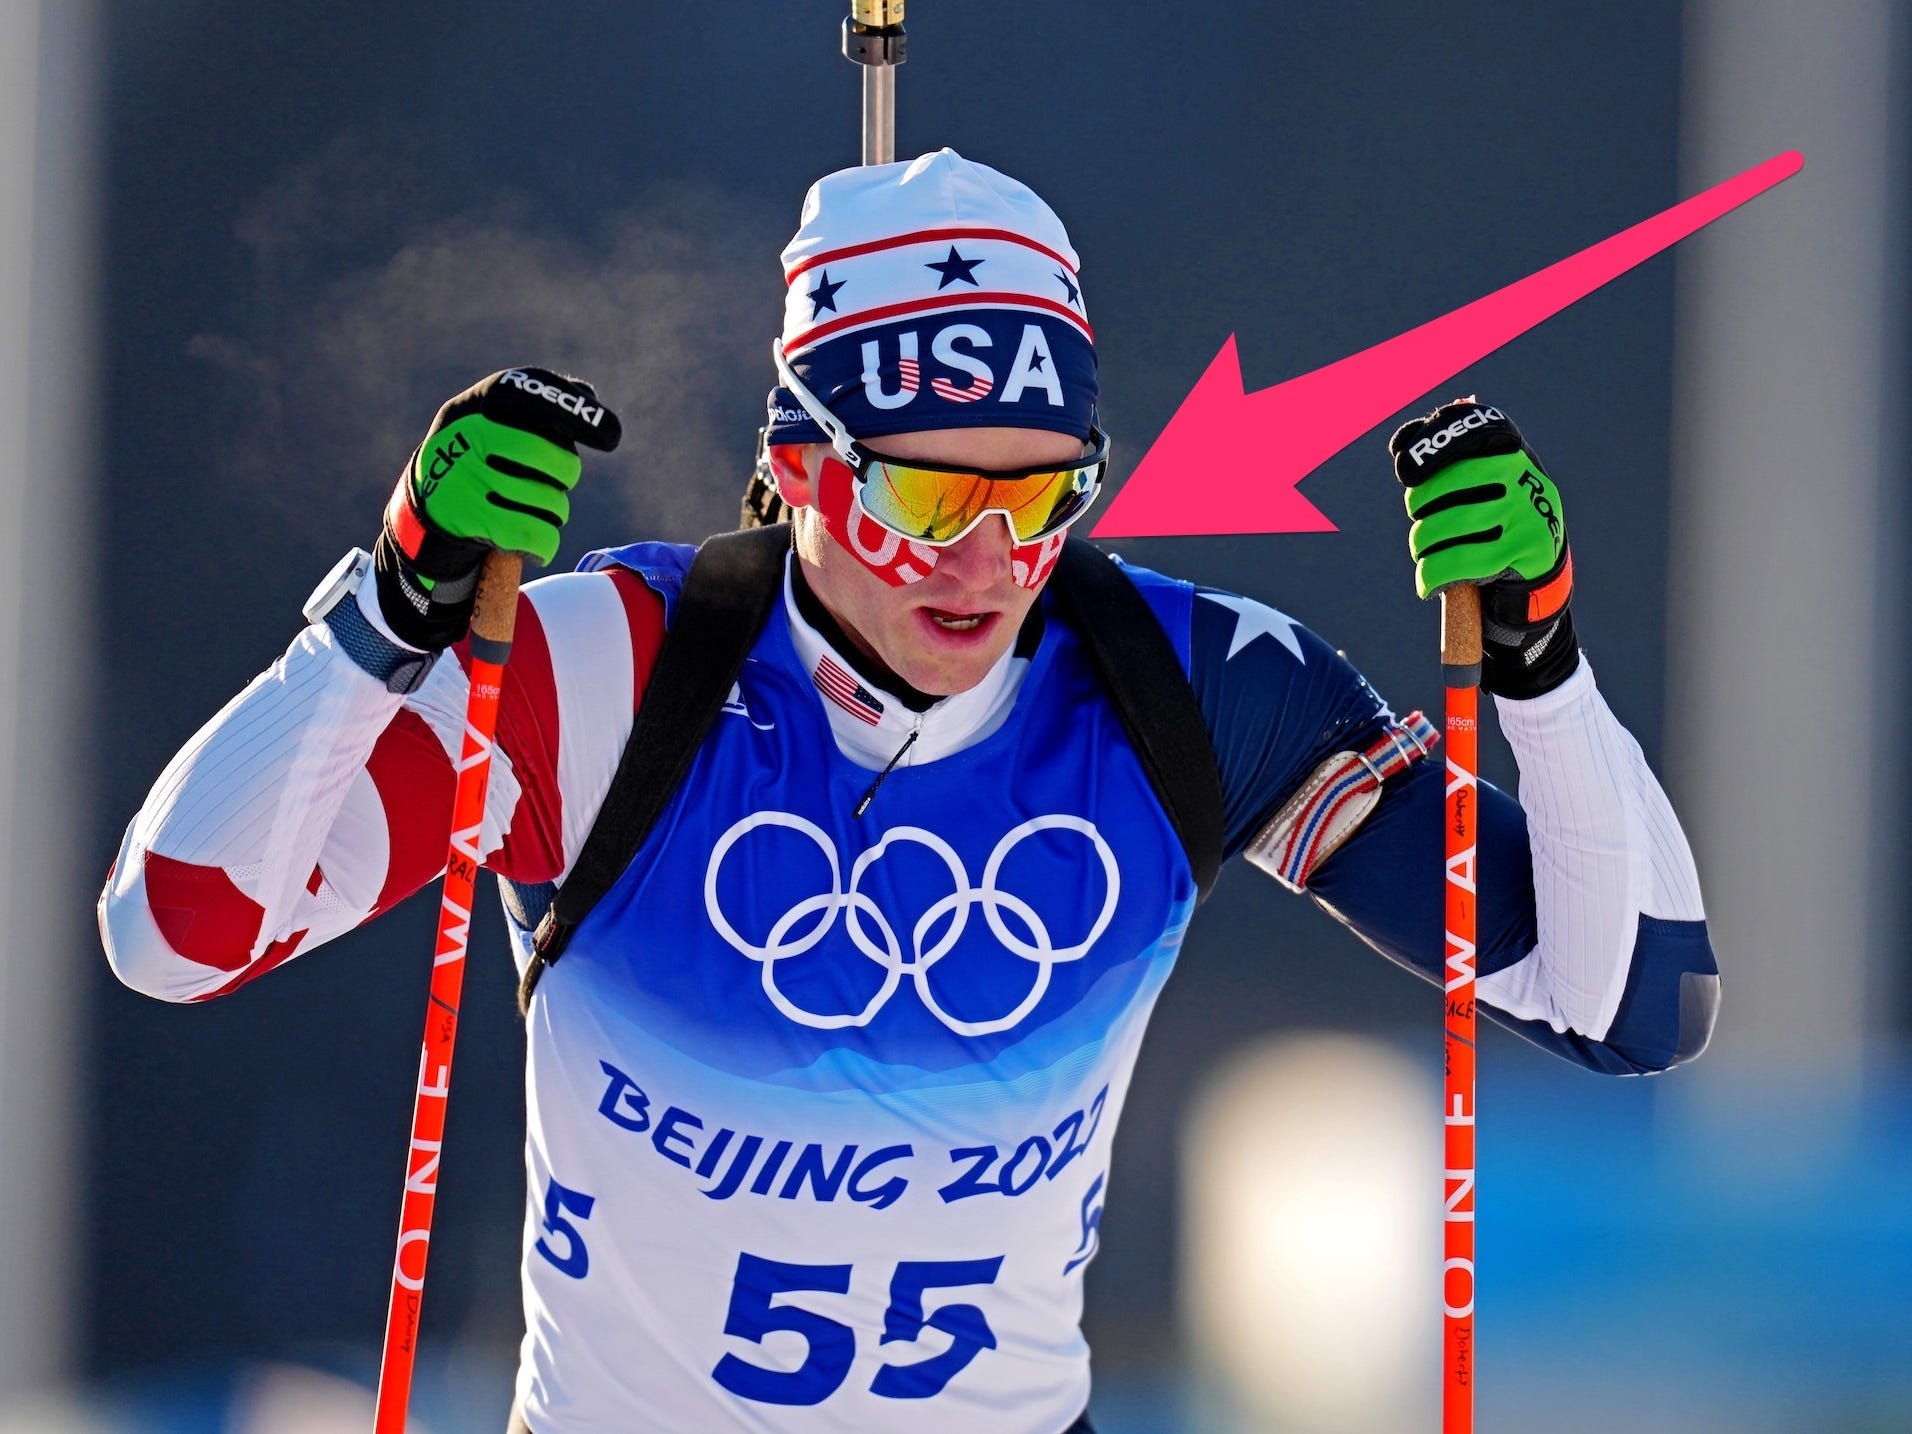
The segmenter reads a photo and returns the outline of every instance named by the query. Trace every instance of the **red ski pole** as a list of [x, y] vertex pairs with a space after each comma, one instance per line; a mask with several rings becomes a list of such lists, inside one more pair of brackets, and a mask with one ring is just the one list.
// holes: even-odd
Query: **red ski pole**
[[492, 748], [505, 665], [511, 645], [522, 562], [520, 556], [496, 551], [487, 558], [479, 583], [471, 631], [470, 689], [456, 784], [446, 866], [377, 1397], [374, 1434], [404, 1434], [413, 1373], [432, 1220], [476, 878]]
[[1480, 593], [1472, 584], [1443, 589], [1442, 660], [1445, 687], [1446, 779], [1444, 817], [1445, 967], [1444, 1179], [1443, 1342], [1442, 1434], [1473, 1434], [1475, 1376], [1474, 1306], [1475, 1302], [1476, 1040], [1476, 843], [1478, 690], [1481, 656]]

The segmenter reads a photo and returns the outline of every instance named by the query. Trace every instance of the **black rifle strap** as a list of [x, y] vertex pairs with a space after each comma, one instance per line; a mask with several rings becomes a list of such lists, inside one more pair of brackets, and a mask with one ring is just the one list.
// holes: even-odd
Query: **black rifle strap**
[[[572, 933], [623, 874], [683, 780], [782, 588], [789, 527], [780, 524], [714, 536], [701, 545], [686, 578], [613, 781], [577, 862], [536, 927], [533, 954], [519, 987], [519, 1011], [525, 1013], [544, 968], [558, 961]], [[1173, 647], [1145, 599], [1111, 558], [1084, 542], [1066, 542], [1051, 585], [1098, 674], [1187, 855], [1201, 899], [1207, 897], [1219, 872], [1224, 846], [1224, 797], [1205, 722]]]
[[1206, 898], [1220, 873], [1225, 841], [1224, 796], [1212, 745], [1195, 694], [1169, 639], [1146, 599], [1109, 555], [1083, 541], [1065, 542], [1052, 584], [1078, 638], [1095, 667], [1151, 783], [1181, 841], [1198, 887], [1197, 902]]
[[685, 580], [607, 795], [579, 856], [536, 928], [533, 954], [519, 986], [519, 1009], [525, 1013], [544, 968], [558, 961], [572, 933], [622, 875], [682, 781], [729, 694], [781, 589], [791, 532], [785, 523], [713, 536], [700, 545]]

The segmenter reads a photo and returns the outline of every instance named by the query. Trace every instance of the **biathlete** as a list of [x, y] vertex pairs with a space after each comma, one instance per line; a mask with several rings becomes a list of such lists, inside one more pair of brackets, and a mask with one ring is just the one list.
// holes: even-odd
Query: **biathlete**
[[[1079, 1329], [1085, 1267], [1096, 1253], [1114, 1133], [1143, 1031], [1201, 892], [1182, 813], [1172, 816], [1051, 574], [1105, 476], [1095, 351], [1075, 249], [1049, 206], [1015, 180], [948, 151], [829, 175], [811, 188], [782, 266], [788, 283], [764, 458], [790, 514], [780, 591], [685, 776], [640, 847], [540, 978], [529, 1003], [525, 1335], [513, 1427], [541, 1434], [639, 1430], [1057, 1434], [1088, 1429], [1089, 1351]], [[169, 1002], [220, 996], [391, 908], [441, 872], [467, 691], [464, 641], [478, 568], [493, 549], [553, 559], [584, 448], [614, 447], [619, 423], [589, 385], [542, 369], [503, 370], [448, 403], [403, 471], [372, 552], [351, 554], [314, 596], [292, 645], [177, 754], [129, 826], [99, 907], [105, 947], [123, 982]], [[1573, 635], [1568, 539], [1559, 490], [1502, 412], [1465, 400], [1405, 426], [1389, 446], [1407, 495], [1417, 590], [1483, 586], [1483, 679], [1520, 768], [1520, 799], [1481, 786], [1478, 991], [1488, 1015], [1565, 1058], [1608, 1073], [1658, 1072], [1699, 1054], [1712, 1028], [1719, 982], [1687, 841], [1637, 745], [1607, 707]], [[1397, 963], [1440, 980], [1443, 765], [1426, 721], [1396, 715], [1330, 643], [1261, 602], [1124, 565], [1188, 685], [1220, 792], [1217, 842], [1309, 897]], [[480, 848], [504, 890], [518, 958], [601, 813], [696, 550], [647, 541], [598, 552], [522, 590]]]

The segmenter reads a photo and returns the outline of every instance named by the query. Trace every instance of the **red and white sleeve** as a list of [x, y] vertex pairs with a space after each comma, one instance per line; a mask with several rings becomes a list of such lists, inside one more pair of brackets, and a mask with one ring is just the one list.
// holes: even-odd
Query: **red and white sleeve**
[[[402, 698], [357, 667], [322, 624], [301, 631], [285, 654], [206, 724], [166, 767], [129, 826], [99, 902], [100, 927], [109, 962], [121, 981], [161, 1000], [198, 1001], [221, 995], [395, 905], [441, 873], [448, 843], [455, 754], [462, 735], [468, 683], [462, 647], [440, 659], [419, 691]], [[490, 869], [519, 881], [553, 881], [569, 870], [607, 791], [663, 633], [662, 604], [634, 573], [616, 571], [545, 578], [523, 589], [501, 711], [480, 848]]]

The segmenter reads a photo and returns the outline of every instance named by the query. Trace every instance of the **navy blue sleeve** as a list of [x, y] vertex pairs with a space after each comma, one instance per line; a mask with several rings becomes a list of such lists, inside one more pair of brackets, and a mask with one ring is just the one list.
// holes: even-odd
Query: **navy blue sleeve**
[[[1312, 875], [1307, 889], [1320, 905], [1382, 954], [1437, 986], [1444, 978], [1443, 854], [1440, 835], [1444, 766], [1429, 760], [1387, 786], [1382, 800], [1360, 829]], [[1716, 983], [1688, 978], [1718, 976], [1704, 922], [1664, 920], [1642, 915], [1619, 1010], [1604, 1041], [1552, 1029], [1545, 1021], [1514, 1019], [1483, 1001], [1478, 1008], [1492, 1020], [1541, 1047], [1603, 1074], [1642, 1074], [1660, 1071], [1698, 1056], [1711, 1029]], [[1480, 786], [1478, 840], [1477, 975], [1501, 971], [1534, 950], [1538, 938], [1525, 814], [1515, 799], [1484, 781]]]
[[[1363, 749], [1379, 735], [1393, 713], [1352, 664], [1315, 634], [1262, 603], [1198, 587], [1190, 604], [1188, 670], [1218, 759], [1225, 799], [1226, 853], [1235, 856], [1318, 764], [1338, 752]], [[1436, 755], [1388, 782], [1378, 805], [1347, 843], [1317, 868], [1307, 886], [1319, 904], [1382, 954], [1436, 985], [1443, 981], [1444, 942], [1441, 830], [1444, 765]], [[1661, 1070], [1698, 1055], [1711, 1028], [1717, 969], [1703, 923], [1641, 917], [1626, 988], [1611, 1029], [1601, 1041], [1480, 1006], [1491, 1019], [1549, 1051], [1598, 1072], [1627, 1075]], [[1526, 816], [1514, 797], [1482, 782], [1479, 815], [1479, 859], [1484, 878], [1478, 912], [1478, 974], [1501, 971], [1534, 951], [1538, 938]]]
[[1311, 631], [1263, 603], [1210, 589], [1196, 588], [1191, 605], [1189, 673], [1216, 754], [1225, 800], [1225, 856], [1234, 858], [1303, 780], [1325, 759], [1339, 751], [1364, 749], [1378, 736], [1391, 715], [1382, 699], [1348, 660]]

